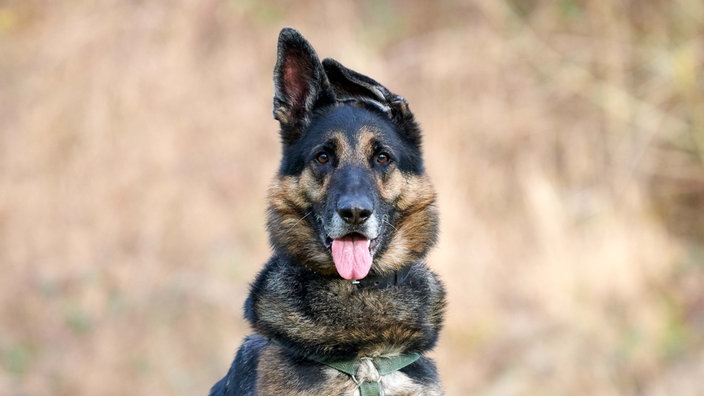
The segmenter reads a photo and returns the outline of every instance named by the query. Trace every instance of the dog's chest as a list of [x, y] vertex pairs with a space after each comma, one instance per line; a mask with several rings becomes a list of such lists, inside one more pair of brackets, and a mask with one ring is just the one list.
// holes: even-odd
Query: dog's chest
[[361, 289], [349, 282], [334, 285], [311, 296], [307, 301], [313, 315], [337, 321], [344, 319], [343, 323], [349, 323], [359, 321], [368, 322], [385, 322], [390, 321], [394, 322], [405, 321], [414, 313], [413, 307], [415, 298], [397, 288], [375, 289]]
[[347, 396], [362, 396], [359, 384], [366, 382], [379, 382], [380, 395], [389, 396], [417, 396], [421, 395], [438, 396], [443, 394], [441, 389], [435, 384], [420, 384], [401, 371], [397, 371], [383, 376], [370, 364], [361, 364], [357, 374], [354, 378], [333, 368], [316, 363], [312, 364], [303, 364], [299, 361], [293, 360], [277, 345], [273, 344], [265, 349], [260, 357], [259, 362], [257, 382], [257, 393], [262, 395], [295, 396], [332, 395]]

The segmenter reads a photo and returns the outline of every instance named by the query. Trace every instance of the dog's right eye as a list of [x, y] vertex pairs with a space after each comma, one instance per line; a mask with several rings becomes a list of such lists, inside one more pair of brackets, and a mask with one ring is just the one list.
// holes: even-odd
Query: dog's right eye
[[329, 162], [330, 158], [328, 154], [323, 152], [320, 152], [316, 157], [316, 161], [321, 164], [325, 164]]

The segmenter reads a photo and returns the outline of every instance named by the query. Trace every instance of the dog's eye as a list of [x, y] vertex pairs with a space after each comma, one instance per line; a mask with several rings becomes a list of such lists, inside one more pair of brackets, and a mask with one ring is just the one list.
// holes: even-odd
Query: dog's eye
[[389, 154], [388, 154], [384, 152], [377, 154], [376, 159], [377, 163], [382, 164], [388, 164], [386, 163], [390, 162], [390, 158]]
[[323, 152], [320, 152], [316, 157], [316, 161], [321, 164], [325, 164], [329, 162], [330, 158], [328, 154]]

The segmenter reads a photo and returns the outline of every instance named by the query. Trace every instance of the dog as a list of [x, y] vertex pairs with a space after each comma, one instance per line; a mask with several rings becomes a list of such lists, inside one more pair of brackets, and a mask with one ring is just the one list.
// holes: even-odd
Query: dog
[[446, 307], [444, 286], [423, 260], [438, 238], [436, 195], [425, 171], [421, 150], [421, 131], [406, 101], [372, 79], [347, 68], [331, 58], [320, 61], [314, 49], [298, 31], [286, 27], [280, 32], [274, 78], [273, 116], [279, 123], [283, 150], [279, 169], [268, 195], [267, 224], [273, 255], [255, 279], [245, 305], [245, 317], [255, 332], [243, 341], [227, 374], [210, 389], [211, 396], [254, 395], [298, 396], [307, 395], [443, 395], [442, 388], [434, 361], [423, 355], [436, 345]]

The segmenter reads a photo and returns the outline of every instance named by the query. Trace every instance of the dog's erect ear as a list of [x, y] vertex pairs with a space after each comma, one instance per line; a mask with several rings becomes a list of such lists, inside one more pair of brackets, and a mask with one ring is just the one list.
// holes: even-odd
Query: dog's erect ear
[[402, 128], [408, 138], [416, 144], [420, 145], [420, 131], [409, 108], [407, 101], [401, 96], [391, 92], [385, 87], [369, 77], [347, 68], [335, 60], [328, 58], [323, 61], [323, 67], [338, 101], [358, 101], [374, 107], [385, 113], [398, 125]]
[[273, 114], [275, 119], [280, 122], [282, 129], [282, 138], [285, 143], [290, 143], [296, 140], [310, 120], [310, 116], [315, 106], [334, 103], [334, 95], [319, 59], [312, 47], [299, 32], [291, 28], [284, 28], [280, 33], [278, 41], [277, 60], [274, 71], [274, 84], [275, 88]]

